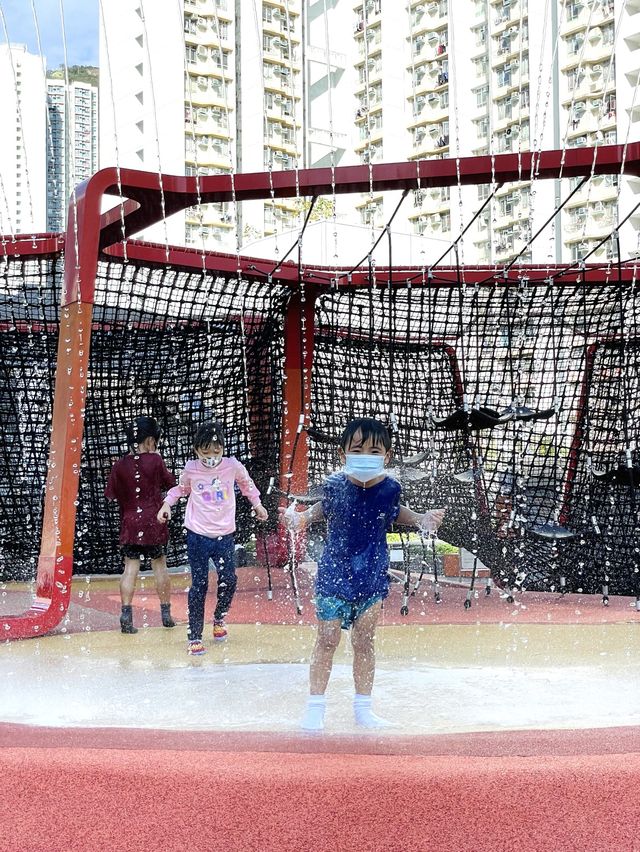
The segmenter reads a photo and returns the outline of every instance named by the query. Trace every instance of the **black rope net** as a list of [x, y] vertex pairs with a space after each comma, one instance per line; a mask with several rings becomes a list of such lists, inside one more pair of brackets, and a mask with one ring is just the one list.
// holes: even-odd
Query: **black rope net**
[[[477, 555], [502, 585], [526, 589], [595, 592], [606, 586], [612, 594], [640, 593], [638, 542], [638, 481], [633, 480], [640, 419], [639, 375], [640, 341], [635, 338], [635, 285], [622, 286], [611, 270], [601, 270], [595, 280], [518, 281], [503, 282], [499, 276], [478, 286], [430, 281], [425, 287], [388, 286], [381, 277], [368, 291], [342, 290], [323, 296], [318, 302], [311, 423], [319, 434], [338, 435], [345, 421], [354, 416], [378, 416], [395, 428], [396, 471], [403, 484], [405, 499], [413, 508], [448, 507], [440, 537]], [[324, 442], [313, 442], [310, 462], [311, 480], [316, 483], [336, 463], [335, 448]], [[420, 459], [403, 467], [403, 459]], [[621, 323], [620, 297], [625, 301]]]
[[[417, 510], [443, 504], [448, 509], [440, 537], [479, 556], [501, 584], [529, 589], [597, 592], [606, 584], [611, 595], [640, 593], [638, 546], [638, 460], [640, 337], [637, 333], [637, 289], [634, 278], [623, 284], [614, 266], [580, 275], [543, 280], [493, 277], [476, 285], [413, 273], [403, 282], [395, 270], [391, 286], [380, 272], [363, 288], [343, 287], [322, 292], [316, 302], [310, 424], [318, 435], [338, 436], [349, 417], [377, 416], [394, 426], [395, 472], [402, 481], [406, 502]], [[228, 452], [242, 459], [264, 495], [280, 468], [285, 315], [291, 291], [268, 280], [103, 258], [98, 266], [76, 536], [75, 570], [83, 574], [120, 571], [118, 510], [104, 501], [104, 486], [112, 463], [126, 451], [122, 426], [140, 412], [159, 420], [165, 436], [162, 452], [168, 467], [177, 473], [191, 454], [191, 438], [202, 419], [221, 418], [228, 432]], [[0, 407], [3, 429], [0, 445], [0, 575], [4, 580], [33, 577], [38, 554], [51, 416], [63, 258], [52, 256], [7, 258], [1, 266]], [[309, 479], [317, 485], [338, 463], [334, 444], [310, 439]], [[175, 520], [168, 557], [173, 566], [186, 561], [179, 518]], [[238, 526], [241, 541], [254, 533], [248, 507], [240, 500]]]
[[[76, 526], [74, 570], [79, 573], [108, 573], [122, 570], [118, 549], [119, 517], [117, 507], [104, 499], [106, 481], [113, 462], [127, 451], [124, 425], [140, 413], [155, 417], [163, 430], [162, 454], [169, 469], [177, 474], [192, 455], [192, 438], [203, 419], [221, 419], [228, 435], [226, 453], [237, 456], [247, 467], [259, 488], [265, 493], [278, 460], [283, 356], [283, 323], [287, 293], [276, 285], [224, 275], [104, 259], [99, 263], [94, 306], [81, 473]], [[58, 326], [56, 301], [61, 282], [61, 259], [7, 261], [8, 298], [2, 304], [2, 319], [15, 329], [8, 335], [1, 335], [2, 405], [2, 486], [0, 575], [8, 580], [33, 576], [39, 550], [43, 495], [50, 430]], [[185, 564], [186, 554], [179, 516], [174, 519], [168, 554], [169, 565]], [[253, 534], [253, 523], [247, 501], [238, 501], [238, 541], [245, 541]]]

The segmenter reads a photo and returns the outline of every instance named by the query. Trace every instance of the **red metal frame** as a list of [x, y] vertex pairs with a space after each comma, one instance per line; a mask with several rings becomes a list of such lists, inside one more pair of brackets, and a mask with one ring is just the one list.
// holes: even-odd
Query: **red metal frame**
[[[420, 188], [509, 182], [522, 180], [609, 174], [640, 176], [640, 142], [622, 145], [476, 157], [248, 174], [207, 176], [201, 178], [163, 175], [116, 168], [103, 169], [78, 187], [70, 205], [65, 244], [65, 265], [51, 443], [46, 489], [41, 550], [38, 564], [36, 597], [31, 607], [21, 615], [3, 616], [0, 634], [8, 640], [42, 635], [52, 629], [63, 619], [70, 600], [75, 522], [75, 502], [77, 497], [95, 279], [100, 251], [118, 254], [116, 244], [171, 214], [195, 204], [415, 189]], [[286, 322], [286, 390], [290, 395], [283, 427], [289, 441], [297, 429], [307, 401], [299, 375], [301, 367], [311, 368], [313, 329], [311, 291], [307, 291], [307, 352], [300, 351], [299, 323], [301, 306], [295, 298]], [[252, 277], [269, 276], [269, 262], [232, 256], [206, 255], [212, 269], [225, 269]], [[139, 258], [164, 265], [182, 262], [189, 254], [192, 265], [202, 265], [202, 252], [141, 246]], [[8, 238], [4, 245], [4, 254], [33, 253], [39, 238]], [[304, 280], [319, 287], [331, 285], [332, 269], [305, 269]], [[271, 278], [298, 288], [298, 270], [294, 264], [284, 264]], [[305, 483], [307, 458], [304, 444], [292, 462], [297, 486]], [[465, 281], [485, 280], [496, 270], [477, 267], [476, 271], [465, 268]], [[554, 269], [520, 268], [512, 272], [542, 279], [554, 274]], [[105, 213], [100, 212], [106, 195], [125, 198]], [[369, 282], [367, 271], [352, 275], [349, 285], [358, 286]], [[60, 236], [44, 235], [42, 239], [56, 251], [60, 248]], [[455, 272], [438, 271], [438, 282], [448, 280], [456, 286]], [[404, 271], [392, 270], [400, 278], [394, 286], [403, 286]], [[134, 257], [134, 246], [127, 244], [128, 257]]]

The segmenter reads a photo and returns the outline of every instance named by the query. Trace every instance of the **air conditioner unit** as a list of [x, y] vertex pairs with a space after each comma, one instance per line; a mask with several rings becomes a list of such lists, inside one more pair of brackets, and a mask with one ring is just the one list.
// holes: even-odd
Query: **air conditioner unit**
[[598, 64], [591, 66], [590, 73], [595, 76], [600, 75], [603, 73], [603, 69], [602, 65]]

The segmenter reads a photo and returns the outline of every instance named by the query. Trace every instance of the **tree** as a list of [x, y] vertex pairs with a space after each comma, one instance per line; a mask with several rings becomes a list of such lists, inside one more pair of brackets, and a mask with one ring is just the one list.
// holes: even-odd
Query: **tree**
[[97, 86], [99, 81], [99, 69], [93, 66], [73, 65], [68, 67], [65, 76], [65, 66], [61, 65], [47, 74], [50, 79], [65, 79], [67, 75], [70, 82], [80, 82]]

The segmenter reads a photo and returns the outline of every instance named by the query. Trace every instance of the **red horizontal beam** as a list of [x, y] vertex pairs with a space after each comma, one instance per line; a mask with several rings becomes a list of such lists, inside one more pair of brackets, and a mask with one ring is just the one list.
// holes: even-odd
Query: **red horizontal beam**
[[108, 168], [96, 173], [84, 186], [82, 192], [114, 195], [128, 199], [102, 215], [100, 244], [102, 248], [121, 240], [124, 231], [130, 236], [174, 213], [196, 204], [361, 193], [461, 185], [474, 185], [540, 179], [622, 173], [633, 176], [640, 176], [640, 142], [627, 145], [617, 145], [502, 154], [460, 158], [419, 160], [385, 164], [348, 166], [196, 177], [175, 176], [127, 169]]
[[60, 253], [64, 248], [64, 234], [58, 233], [39, 233], [32, 235], [28, 235], [0, 236], [0, 256], [14, 257], [28, 255], [44, 255]]
[[[297, 286], [299, 275], [297, 262], [285, 262], [278, 264], [273, 260], [197, 250], [133, 240], [127, 242], [127, 258], [141, 263], [200, 271], [204, 268], [208, 272], [232, 276], [239, 274], [248, 279], [259, 280], [271, 280], [284, 286]], [[402, 289], [410, 279], [412, 288], [426, 286], [459, 286], [460, 278], [468, 285], [483, 284], [490, 286], [505, 281], [502, 270], [494, 265], [466, 266], [459, 272], [455, 266], [440, 266], [433, 270], [433, 280], [429, 279], [427, 267], [391, 267], [392, 287]], [[516, 284], [523, 276], [529, 279], [530, 286], [545, 286], [550, 276], [559, 288], [564, 284], [573, 284], [584, 270], [587, 286], [600, 285], [605, 277], [618, 281], [618, 271], [615, 264], [587, 264], [581, 270], [574, 267], [567, 273], [569, 264], [519, 265], [510, 269], [506, 281]], [[370, 286], [368, 268], [362, 268], [355, 271], [313, 264], [302, 266], [302, 275], [305, 285], [329, 290], [337, 274], [340, 278], [340, 289]], [[640, 277], [639, 261], [629, 260], [622, 265], [622, 280], [628, 284]], [[378, 266], [374, 272], [378, 287], [387, 288], [389, 279], [389, 267]], [[123, 244], [115, 244], [104, 251], [105, 256], [124, 259]]]

